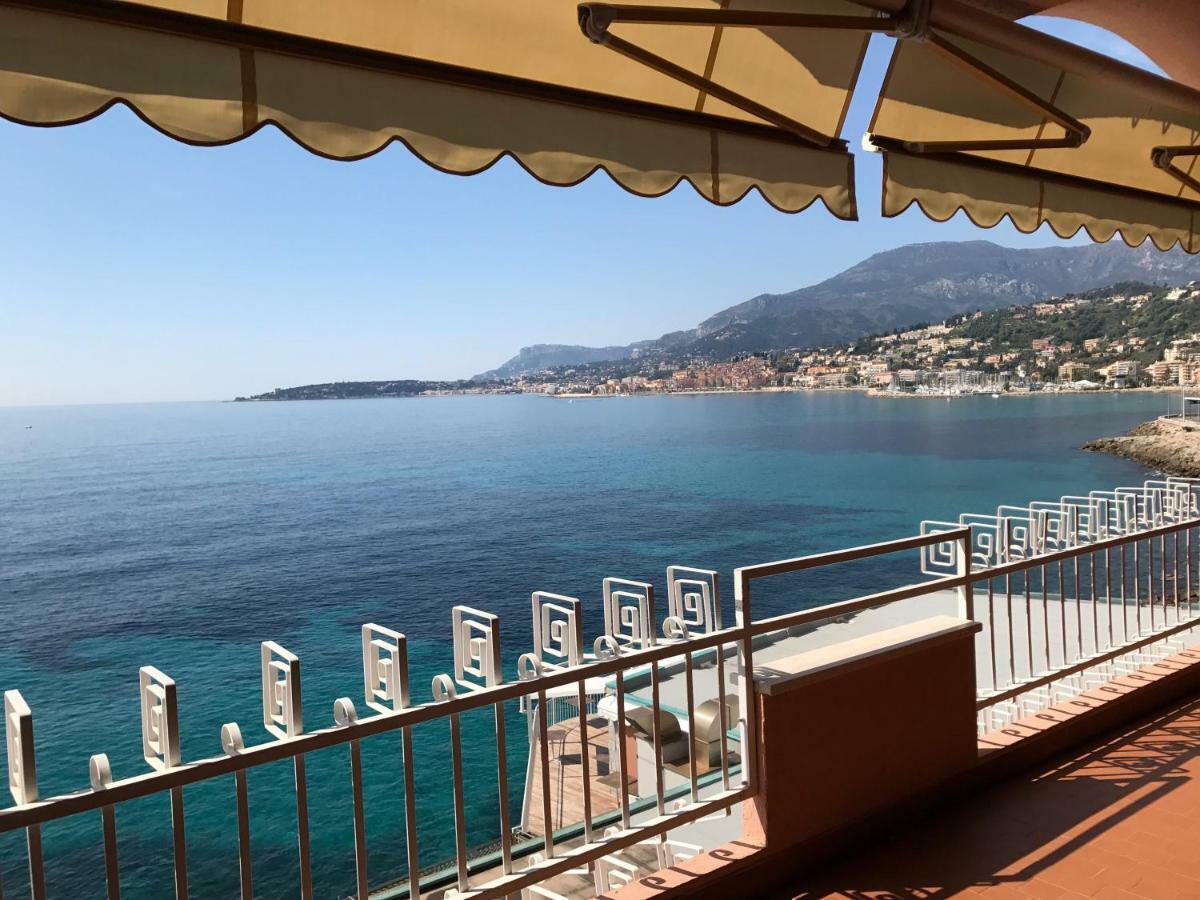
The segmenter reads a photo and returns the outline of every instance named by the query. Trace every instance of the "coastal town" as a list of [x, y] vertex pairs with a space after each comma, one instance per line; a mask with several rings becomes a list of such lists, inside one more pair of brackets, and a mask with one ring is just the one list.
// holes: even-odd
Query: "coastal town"
[[942, 396], [1001, 393], [1114, 390], [1140, 387], [1200, 384], [1200, 286], [1193, 284], [1182, 288], [1156, 289], [1141, 285], [1051, 299], [1035, 304], [963, 315], [940, 323], [864, 338], [850, 345], [756, 353], [728, 361], [643, 359], [554, 369], [519, 377], [503, 389], [560, 396], [592, 396], [730, 391], [863, 389], [882, 394]]
[[1200, 385], [1200, 284], [1172, 288], [1128, 284], [1021, 305], [963, 314], [939, 323], [925, 323], [837, 346], [767, 350], [724, 359], [673, 356], [658, 350], [626, 359], [547, 368], [504, 379], [444, 382], [413, 380], [323, 383], [283, 389], [237, 400], [301, 400], [468, 394], [532, 394], [565, 398], [725, 392], [858, 389], [882, 396], [950, 397], [977, 394], [1015, 394], [1093, 391]]

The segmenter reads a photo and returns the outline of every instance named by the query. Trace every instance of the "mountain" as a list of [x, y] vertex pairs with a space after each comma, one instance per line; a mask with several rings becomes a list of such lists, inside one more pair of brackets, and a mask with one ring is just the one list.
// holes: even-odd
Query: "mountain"
[[521, 348], [518, 354], [496, 369], [474, 376], [472, 381], [494, 381], [555, 367], [630, 358], [639, 347], [656, 343], [652, 341], [624, 346], [592, 347], [552, 344], [538, 344]]
[[918, 243], [878, 253], [825, 281], [787, 293], [761, 295], [716, 313], [694, 328], [662, 335], [659, 339], [620, 347], [597, 348], [544, 345], [529, 347], [497, 369], [475, 378], [518, 375], [539, 371], [548, 367], [626, 358], [643, 352], [728, 358], [737, 353], [772, 349], [829, 345], [924, 322], [940, 321], [957, 313], [1030, 302], [1056, 295], [1089, 290], [1124, 281], [1181, 284], [1200, 279], [1200, 256], [1190, 256], [1180, 250], [1162, 254], [1148, 242], [1135, 249], [1118, 242], [1030, 249], [1005, 248], [987, 241]]

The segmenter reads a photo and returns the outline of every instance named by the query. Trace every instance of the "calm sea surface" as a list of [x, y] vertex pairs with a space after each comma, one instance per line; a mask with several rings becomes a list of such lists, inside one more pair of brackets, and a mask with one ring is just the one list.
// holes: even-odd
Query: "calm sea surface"
[[[564, 401], [530, 396], [263, 404], [199, 404], [0, 409], [0, 690], [19, 688], [34, 710], [39, 782], [43, 796], [86, 787], [88, 756], [106, 751], [118, 778], [142, 772], [136, 669], [150, 663], [177, 679], [184, 758], [218, 754], [220, 724], [237, 720], [249, 744], [262, 741], [258, 643], [272, 638], [301, 656], [305, 725], [331, 725], [334, 698], [352, 696], [362, 711], [359, 625], [371, 620], [408, 634], [415, 701], [428, 701], [430, 677], [450, 669], [450, 606], [466, 602], [500, 614], [507, 676], [529, 642], [529, 591], [541, 588], [582, 597], [589, 637], [601, 628], [600, 581], [606, 574], [653, 581], [662, 591], [668, 563], [717, 568], [727, 580], [732, 567], [915, 533], [919, 521], [1138, 481], [1144, 472], [1132, 463], [1077, 450], [1089, 438], [1118, 433], [1165, 409], [1165, 395], [888, 400], [833, 393], [702, 396]], [[354, 890], [349, 763], [344, 747], [311, 755], [308, 770], [317, 897], [345, 896]], [[297, 895], [291, 768], [284, 763], [249, 774], [257, 896]], [[234, 896], [238, 883], [231, 779], [185, 792], [193, 897]], [[372, 883], [404, 876], [399, 738], [387, 734], [363, 743]], [[127, 804], [117, 813], [125, 897], [171, 896], [169, 802], [163, 796]], [[446, 859], [453, 850], [447, 727], [433, 724], [417, 731], [422, 865]], [[103, 896], [99, 815], [52, 823], [45, 834], [51, 897]], [[756, 615], [844, 597], [915, 577], [914, 559], [821, 573], [761, 597]], [[464, 720], [472, 842], [495, 838], [498, 818], [491, 712]], [[7, 897], [24, 897], [24, 839], [0, 835], [0, 868]], [[518, 820], [526, 751], [523, 721], [513, 706], [509, 725], [512, 818]]]

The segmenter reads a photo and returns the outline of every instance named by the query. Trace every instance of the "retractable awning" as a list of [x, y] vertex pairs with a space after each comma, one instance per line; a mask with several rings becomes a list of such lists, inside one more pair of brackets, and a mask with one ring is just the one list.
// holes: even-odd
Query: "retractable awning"
[[[535, 177], [553, 185], [574, 185], [601, 168], [626, 189], [640, 195], [661, 195], [685, 179], [710, 201], [730, 205], [755, 188], [779, 210], [798, 212], [819, 198], [838, 218], [855, 218], [852, 157], [838, 136], [866, 46], [866, 31], [729, 27], [701, 22], [591, 22], [592, 40], [583, 34], [576, 0], [159, 0], [139, 4], [120, 0], [0, 0], [0, 115], [32, 125], [62, 125], [89, 119], [116, 103], [125, 103], [152, 126], [177, 139], [200, 145], [228, 144], [272, 123], [313, 152], [339, 159], [359, 159], [398, 141], [438, 170], [461, 174], [477, 173], [509, 154]], [[801, 0], [804, 12], [838, 16], [871, 16], [870, 11], [841, 0]], [[728, 0], [662, 0], [666, 10], [719, 11]], [[787, 0], [755, 0], [737, 3], [739, 10], [771, 12], [798, 6]], [[694, 72], [693, 84], [678, 77]]]
[[[1075, 49], [1067, 50], [1042, 37], [1024, 46], [1011, 40], [974, 41], [960, 19], [946, 18], [951, 28], [939, 28], [936, 17], [921, 39], [897, 43], [870, 128], [869, 144], [885, 154], [883, 214], [896, 216], [914, 204], [935, 220], [946, 220], [961, 209], [978, 225], [991, 228], [1007, 215], [1020, 231], [1032, 232], [1045, 222], [1063, 238], [1085, 229], [1094, 240], [1105, 241], [1117, 234], [1133, 246], [1149, 238], [1163, 251], [1178, 244], [1190, 252], [1200, 251], [1200, 170], [1194, 170], [1200, 150], [1200, 94], [1184, 86]], [[1049, 45], [1051, 52], [1035, 54], [1033, 44]]]
[[[656, 197], [685, 180], [713, 203], [732, 204], [756, 188], [774, 207], [794, 213], [820, 199], [838, 218], [855, 218], [853, 158], [839, 135], [871, 32], [899, 37], [871, 127], [870, 145], [886, 154], [883, 212], [894, 216], [915, 204], [939, 221], [961, 209], [985, 227], [1007, 217], [1027, 233], [1046, 223], [1064, 237], [1084, 228], [1093, 238], [1200, 249], [1196, 232], [1200, 198], [1200, 92], [1014, 24], [1012, 18], [1046, 10], [1136, 31], [1143, 44], [1162, 43], [1172, 66], [1198, 74], [1177, 41], [1163, 38], [1163, 22], [1190, 12], [1184, 0], [1149, 5], [1090, 0], [665, 0], [653, 4], [519, 0], [0, 0], [0, 116], [32, 125], [60, 125], [85, 120], [120, 102], [172, 137], [198, 144], [228, 144], [272, 123], [313, 152], [340, 159], [360, 159], [398, 141], [441, 171], [478, 173], [508, 154], [544, 183], [573, 185], [602, 168], [628, 191]], [[1193, 13], [1179, 32], [1196, 33]]]

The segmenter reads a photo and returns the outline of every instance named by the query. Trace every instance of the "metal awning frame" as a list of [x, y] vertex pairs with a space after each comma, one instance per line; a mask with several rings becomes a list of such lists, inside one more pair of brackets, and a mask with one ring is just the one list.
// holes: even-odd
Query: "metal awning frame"
[[841, 144], [837, 135], [824, 135], [711, 79], [710, 70], [701, 76], [610, 32], [614, 24], [697, 26], [717, 28], [793, 28], [855, 31], [884, 34], [900, 40], [919, 40], [938, 50], [941, 54], [976, 77], [1030, 107], [1064, 129], [1064, 137], [1015, 141], [903, 142], [909, 153], [927, 153], [1079, 147], [1088, 139], [1091, 130], [1064, 111], [1020, 86], [976, 57], [929, 30], [932, 0], [908, 0], [903, 7], [893, 13], [858, 16], [846, 16], [721, 9], [706, 9], [585, 2], [579, 5], [580, 26], [587, 38], [626, 57], [797, 135], [815, 146], [825, 148]]
[[[1192, 173], [1197, 157], [1200, 157], [1200, 147], [1183, 145], [1185, 146], [1166, 146], [1153, 148], [1152, 157], [1153, 164], [1166, 172], [1178, 181], [1200, 194], [1200, 181]], [[1192, 163], [1186, 171], [1181, 169], [1174, 165], [1174, 160], [1178, 157], [1191, 157]]]

